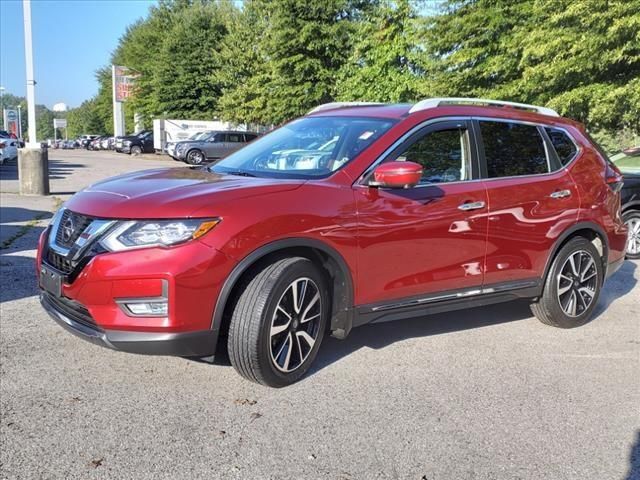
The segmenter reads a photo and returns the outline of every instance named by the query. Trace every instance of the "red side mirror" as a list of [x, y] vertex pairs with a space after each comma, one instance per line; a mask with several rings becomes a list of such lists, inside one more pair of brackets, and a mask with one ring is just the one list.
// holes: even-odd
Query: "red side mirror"
[[373, 182], [370, 182], [370, 186], [393, 188], [409, 188], [414, 186], [419, 183], [423, 173], [423, 167], [416, 163], [408, 161], [397, 161], [384, 163], [376, 167], [373, 173]]

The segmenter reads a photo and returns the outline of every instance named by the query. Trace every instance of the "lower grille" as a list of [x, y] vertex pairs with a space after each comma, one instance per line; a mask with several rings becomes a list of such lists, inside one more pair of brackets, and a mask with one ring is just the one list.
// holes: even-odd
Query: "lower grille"
[[64, 297], [57, 297], [45, 292], [43, 294], [43, 299], [47, 304], [60, 313], [74, 321], [95, 330], [102, 331], [102, 329], [98, 327], [87, 309], [79, 303]]

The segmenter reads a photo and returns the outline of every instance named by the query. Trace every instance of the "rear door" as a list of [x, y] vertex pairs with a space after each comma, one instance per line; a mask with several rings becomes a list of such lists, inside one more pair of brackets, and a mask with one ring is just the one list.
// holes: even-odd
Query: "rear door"
[[410, 189], [389, 189], [368, 187], [365, 180], [354, 187], [358, 211], [358, 284], [362, 286], [358, 296], [363, 304], [368, 304], [427, 295], [434, 292], [455, 291], [482, 287], [487, 231], [487, 199], [484, 182], [478, 179], [479, 173], [470, 121], [457, 120], [432, 123], [413, 134], [386, 157], [384, 161], [412, 161], [424, 165], [424, 174], [420, 184]]
[[478, 133], [482, 175], [487, 188], [489, 207], [487, 252], [485, 269], [485, 286], [514, 282], [514, 286], [541, 278], [553, 246], [564, 230], [576, 222], [579, 205], [579, 196], [572, 178], [560, 162], [542, 126], [529, 123], [491, 119], [479, 119], [474, 121], [474, 127]]
[[227, 155], [232, 153], [244, 146], [244, 135], [240, 133], [226, 133], [226, 149]]

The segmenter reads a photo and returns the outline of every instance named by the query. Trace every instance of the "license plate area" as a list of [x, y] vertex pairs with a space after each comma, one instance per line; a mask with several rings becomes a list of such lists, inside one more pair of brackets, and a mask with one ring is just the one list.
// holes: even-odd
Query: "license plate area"
[[60, 297], [62, 293], [62, 275], [43, 264], [40, 269], [40, 285], [44, 290], [53, 295], [57, 297]]

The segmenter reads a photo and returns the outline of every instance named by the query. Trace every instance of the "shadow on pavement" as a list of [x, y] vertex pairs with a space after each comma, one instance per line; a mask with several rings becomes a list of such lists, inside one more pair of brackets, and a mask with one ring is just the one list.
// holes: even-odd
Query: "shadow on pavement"
[[[49, 180], [63, 179], [74, 173], [74, 170], [80, 168], [86, 168], [86, 165], [78, 163], [72, 163], [49, 158]], [[3, 165], [0, 166], [0, 180], [19, 180], [18, 174], [17, 159], [7, 160]]]
[[637, 267], [633, 261], [626, 260], [618, 271], [606, 280], [604, 287], [598, 300], [598, 303], [591, 321], [595, 320], [607, 310], [611, 304], [619, 298], [624, 296], [633, 290], [637, 283], [634, 274]]
[[629, 455], [629, 460], [630, 464], [629, 468], [629, 472], [625, 480], [640, 480], [640, 429], [636, 433], [636, 437], [635, 442], [633, 446]]

